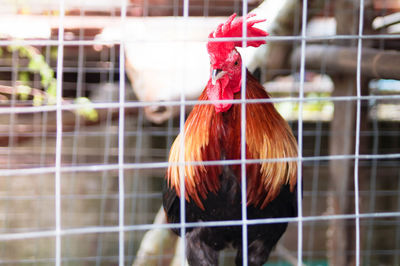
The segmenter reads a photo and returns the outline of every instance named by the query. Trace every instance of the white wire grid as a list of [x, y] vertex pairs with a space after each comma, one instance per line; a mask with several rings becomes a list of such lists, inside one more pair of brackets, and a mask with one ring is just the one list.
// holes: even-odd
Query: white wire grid
[[[301, 165], [308, 162], [316, 162], [321, 163], [333, 160], [354, 160], [354, 213], [350, 214], [322, 215], [303, 216], [303, 201], [300, 189], [297, 195], [299, 205], [298, 212], [298, 217], [292, 218], [246, 220], [246, 207], [242, 209], [243, 217], [241, 221], [232, 221], [188, 223], [183, 219], [179, 225], [183, 236], [187, 226], [210, 226], [243, 225], [243, 246], [247, 247], [247, 226], [253, 224], [286, 222], [297, 223], [297, 259], [299, 266], [305, 258], [303, 242], [303, 231], [304, 223], [348, 219], [355, 219], [355, 251], [356, 265], [360, 265], [360, 220], [374, 218], [400, 218], [400, 211], [392, 211], [360, 213], [359, 166], [361, 160], [371, 160], [375, 162], [381, 159], [388, 159], [399, 160], [400, 152], [387, 154], [360, 154], [360, 136], [361, 102], [369, 100], [386, 100], [400, 99], [400, 95], [361, 96], [361, 63], [362, 42], [366, 39], [381, 39], [400, 38], [400, 35], [363, 35], [363, 21], [364, 17], [363, 8], [360, 8], [358, 34], [354, 36], [345, 36], [311, 37], [306, 35], [307, 17], [307, 1], [304, 1], [302, 13], [301, 36], [274, 36], [268, 37], [268, 42], [281, 41], [296, 41], [301, 43], [300, 84], [298, 97], [268, 99], [256, 102], [295, 102], [299, 104], [297, 131], [299, 150], [299, 156], [288, 160], [295, 160]], [[57, 75], [57, 102], [54, 106], [20, 107], [14, 106], [0, 109], [0, 114], [8, 114], [13, 115], [23, 113], [44, 113], [55, 110], [57, 115], [55, 165], [50, 167], [39, 167], [19, 169], [3, 169], [0, 173], [0, 177], [10, 177], [25, 174], [33, 175], [54, 174], [54, 215], [55, 226], [52, 230], [4, 233], [0, 233], [0, 241], [6, 241], [55, 237], [54, 260], [48, 259], [57, 265], [61, 265], [63, 261], [63, 237], [88, 234], [118, 233], [118, 265], [125, 265], [130, 262], [126, 257], [125, 242], [129, 232], [147, 230], [157, 228], [170, 228], [178, 226], [169, 224], [155, 225], [150, 223], [136, 224], [126, 224], [125, 209], [125, 201], [128, 189], [125, 185], [126, 170], [164, 169], [168, 166], [168, 162], [141, 162], [127, 163], [124, 159], [126, 155], [125, 142], [127, 134], [125, 130], [125, 108], [138, 108], [155, 105], [150, 102], [132, 102], [126, 101], [125, 88], [125, 61], [124, 46], [127, 41], [123, 39], [117, 42], [89, 41], [85, 40], [73, 41], [64, 40], [64, 0], [59, 0], [60, 24], [57, 41], [0, 41], [0, 46], [7, 46], [12, 44], [46, 46], [58, 46], [57, 73], [64, 73], [64, 46], [77, 46], [81, 47], [97, 44], [120, 44], [119, 63], [119, 102], [93, 103], [96, 109], [119, 108], [118, 137], [118, 162], [111, 163], [107, 161], [107, 150], [104, 156], [104, 164], [68, 165], [62, 165], [62, 147], [63, 135], [62, 112], [66, 110], [75, 110], [83, 106], [78, 104], [62, 105], [62, 98], [63, 84], [62, 75]], [[110, 226], [92, 226], [73, 228], [63, 228], [61, 203], [62, 197], [61, 189], [62, 183], [61, 178], [64, 173], [77, 173], [81, 172], [96, 173], [105, 173], [109, 171], [118, 171], [118, 225]], [[356, 96], [351, 96], [304, 98], [305, 52], [307, 41], [318, 40], [331, 40], [352, 39], [357, 40], [357, 69], [356, 76], [357, 92]], [[314, 101], [357, 101], [356, 116], [355, 147], [355, 154], [345, 155], [331, 155], [303, 156], [303, 141], [304, 135], [302, 111], [304, 103]], [[162, 102], [164, 106], [172, 105], [180, 106], [180, 132], [183, 133], [183, 127], [185, 119], [185, 108], [199, 103], [196, 101], [186, 100], [182, 92], [181, 100], [177, 101]], [[240, 160], [233, 160], [204, 163], [215, 165], [256, 163], [264, 160], [247, 160], [243, 152]], [[124, 24], [126, 19], [127, 1], [121, 0], [121, 28], [125, 29]], [[243, 100], [245, 87], [242, 87], [242, 100], [225, 101], [245, 105], [254, 101], [248, 100]], [[185, 0], [183, 15], [186, 19], [189, 15], [189, 1]], [[246, 184], [244, 178], [242, 184], [242, 197], [245, 198]], [[243, 255], [244, 265], [247, 265], [247, 249], [243, 249]], [[245, 141], [245, 132], [243, 124], [241, 144], [243, 148]], [[299, 167], [298, 179], [300, 184], [302, 179], [302, 167]], [[247, 14], [247, 1], [243, 1], [243, 12]], [[136, 135], [139, 139], [143, 134], [143, 125]], [[189, 164], [198, 164], [195, 162], [180, 162], [180, 167]], [[242, 122], [246, 117], [245, 108], [242, 108]], [[136, 146], [136, 151], [140, 150], [141, 141], [137, 141]], [[181, 217], [185, 217], [185, 208], [181, 208]], [[99, 257], [94, 258], [96, 265], [100, 265]], [[364, 0], [360, 0], [360, 7], [364, 6]], [[182, 198], [180, 205], [184, 206], [185, 202]], [[184, 240], [180, 248], [185, 249]], [[180, 263], [185, 264], [183, 255]], [[243, 44], [248, 40], [242, 37]], [[138, 117], [143, 120], [143, 113]], [[400, 238], [399, 229], [396, 237]], [[210, 102], [203, 102], [200, 104], [210, 104]], [[244, 72], [241, 80], [245, 80]], [[80, 134], [79, 130], [73, 134]], [[398, 253], [400, 247], [396, 246]], [[243, 170], [242, 177], [246, 174]], [[173, 135], [174, 131], [168, 134]]]

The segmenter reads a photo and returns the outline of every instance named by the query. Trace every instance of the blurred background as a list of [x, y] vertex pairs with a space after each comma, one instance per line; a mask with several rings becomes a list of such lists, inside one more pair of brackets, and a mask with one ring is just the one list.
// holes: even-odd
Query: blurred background
[[[243, 2], [238, 0], [189, 0], [187, 19], [183, 17], [184, 5], [182, 0], [127, 0], [126, 19], [121, 14], [121, 1], [99, 0], [64, 0], [65, 15], [61, 21], [59, 0], [0, 0], [0, 200], [0, 265], [55, 265], [55, 235], [40, 234], [26, 238], [13, 236], [55, 230], [55, 170], [57, 125], [56, 102], [57, 78], [62, 78], [61, 215], [61, 229], [66, 232], [61, 239], [61, 256], [63, 265], [118, 265], [119, 170], [118, 165], [120, 77], [125, 77], [124, 134], [124, 185], [125, 265], [180, 265], [173, 261], [176, 239], [165, 230], [152, 230], [153, 250], [141, 242], [147, 231], [135, 226], [152, 224], [161, 205], [161, 189], [170, 147], [179, 130], [179, 102], [183, 91], [185, 100], [195, 100], [204, 88], [209, 76], [209, 61], [205, 46], [209, 32], [233, 13], [242, 14]], [[400, 265], [400, 2], [395, 0], [367, 0], [363, 2], [362, 38], [358, 38], [360, 21], [360, 2], [356, 0], [308, 0], [307, 5], [304, 99], [303, 112], [299, 115], [299, 102], [302, 13], [303, 0], [248, 0], [248, 10], [268, 19], [261, 26], [270, 33], [268, 44], [258, 49], [247, 48], [241, 52], [248, 67], [259, 79], [273, 98], [281, 98], [275, 104], [298, 136], [298, 118], [302, 116], [303, 164], [303, 216], [316, 218], [303, 222], [303, 239], [297, 239], [297, 223], [292, 223], [267, 265], [292, 265], [297, 255], [297, 241], [303, 241], [303, 260], [305, 265], [355, 265], [354, 181], [357, 99], [361, 102], [359, 142], [359, 186], [361, 222], [361, 265]], [[357, 79], [357, 44], [362, 39], [361, 76], [361, 98], [356, 97]], [[235, 253], [228, 251], [221, 253], [221, 265], [232, 265]], [[329, 215], [350, 215], [345, 219], [329, 219]], [[84, 228], [118, 228], [108, 232]], [[59, 29], [63, 37], [63, 46], [58, 46]], [[63, 47], [63, 58], [58, 58], [59, 47]], [[57, 72], [57, 63], [62, 64], [62, 72]], [[185, 105], [187, 114], [193, 106]], [[154, 221], [161, 224], [162, 217]]]

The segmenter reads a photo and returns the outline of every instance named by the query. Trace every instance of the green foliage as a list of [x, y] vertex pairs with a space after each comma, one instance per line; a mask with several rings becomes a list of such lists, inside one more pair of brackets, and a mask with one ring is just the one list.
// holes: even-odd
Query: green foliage
[[56, 58], [57, 60], [58, 54], [58, 47], [54, 46], [56, 47], [51, 47], [50, 50], [50, 58], [55, 60]]
[[[56, 105], [57, 87], [57, 82], [54, 71], [47, 63], [44, 56], [37, 51], [36, 49], [30, 46], [24, 46], [12, 45], [14, 46], [8, 46], [8, 52], [18, 52], [20, 57], [25, 57], [29, 59], [28, 68], [31, 72], [40, 74], [41, 80], [41, 84], [45, 90], [46, 94], [47, 104]], [[85, 106], [76, 112], [91, 121], [96, 121], [98, 118], [98, 113], [91, 105], [91, 101], [87, 98], [81, 97], [74, 100], [77, 103]], [[23, 100], [27, 100], [32, 89], [27, 85], [30, 79], [29, 72], [21, 72], [19, 75], [19, 79], [23, 85], [19, 87], [19, 97]], [[33, 97], [33, 106], [39, 106], [43, 104], [45, 99], [44, 95], [35, 94]], [[57, 58], [57, 49], [51, 49], [51, 57]], [[1, 49], [0, 53], [0, 57], [2, 53]]]
[[26, 85], [19, 85], [18, 88], [18, 95], [21, 100], [28, 100], [29, 96], [31, 92], [32, 88]]
[[43, 95], [34, 95], [33, 100], [33, 105], [36, 106], [41, 106], [44, 100], [44, 99]]
[[41, 83], [49, 97], [50, 98], [56, 98], [56, 80], [54, 76], [54, 72], [45, 60], [45, 57], [41, 54], [39, 54], [37, 50], [32, 47], [28, 46], [9, 46], [8, 49], [11, 52], [18, 52], [21, 57], [25, 57], [29, 59], [28, 68], [32, 73], [39, 73], [41, 77]]
[[75, 103], [78, 104], [83, 105], [83, 107], [78, 109], [77, 110], [78, 114], [82, 115], [83, 116], [87, 119], [91, 121], [97, 121], [98, 119], [98, 114], [96, 110], [92, 107], [92, 103], [91, 102], [88, 98], [84, 97], [80, 97], [76, 99], [75, 98]]
[[[36, 54], [32, 55], [23, 53], [19, 52], [22, 54], [20, 55], [27, 56], [30, 60], [28, 67], [29, 69], [35, 72], [39, 72], [41, 69], [45, 68], [47, 64], [46, 63], [44, 59], [44, 57], [45, 56]], [[22, 49], [21, 49], [20, 51], [25, 51]]]
[[29, 72], [23, 71], [25, 72], [19, 72], [18, 79], [23, 85], [27, 85], [28, 87], [28, 82], [30, 81]]
[[[319, 98], [323, 98], [330, 97], [330, 93], [324, 92], [311, 92], [304, 95], [305, 98], [312, 98], [313, 100], [304, 101], [302, 107], [302, 113], [303, 119], [310, 120], [320, 119], [323, 120], [330, 120], [333, 114], [333, 102], [324, 100], [319, 100]], [[282, 102], [276, 103], [274, 105], [282, 116], [286, 119], [297, 119], [299, 112], [299, 103], [296, 101], [290, 101], [286, 102]]]

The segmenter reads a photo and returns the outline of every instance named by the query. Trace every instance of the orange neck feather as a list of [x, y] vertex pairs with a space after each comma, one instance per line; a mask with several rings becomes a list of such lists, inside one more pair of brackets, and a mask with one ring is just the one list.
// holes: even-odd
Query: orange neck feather
[[[169, 159], [170, 164], [167, 173], [168, 186], [175, 188], [176, 192], [180, 197], [180, 176], [184, 174], [185, 178], [185, 196], [188, 201], [192, 199], [200, 208], [204, 210], [202, 199], [206, 199], [208, 192], [217, 193], [220, 185], [219, 178], [221, 167], [205, 165], [201, 162], [221, 160], [223, 154], [226, 159], [240, 159], [241, 109], [241, 104], [234, 104], [228, 111], [221, 113], [216, 113], [213, 105], [209, 104], [195, 106], [185, 123], [184, 156], [181, 149], [183, 141], [181, 134], [177, 137], [172, 146]], [[246, 103], [247, 120], [246, 127], [246, 159], [279, 159], [275, 162], [263, 162], [259, 164], [250, 164], [246, 165], [247, 181], [247, 203], [263, 208], [278, 195], [282, 186], [288, 183], [293, 191], [297, 181], [297, 164], [295, 160], [290, 161], [278, 160], [280, 159], [297, 157], [297, 146], [296, 141], [287, 123], [275, 109], [272, 103]], [[263, 87], [248, 73], [247, 80], [246, 99], [270, 98]], [[240, 180], [240, 165], [231, 165], [232, 169]], [[207, 100], [207, 96], [204, 91], [198, 100]], [[240, 99], [240, 93], [235, 93], [235, 99]], [[184, 167], [182, 163], [188, 163]]]

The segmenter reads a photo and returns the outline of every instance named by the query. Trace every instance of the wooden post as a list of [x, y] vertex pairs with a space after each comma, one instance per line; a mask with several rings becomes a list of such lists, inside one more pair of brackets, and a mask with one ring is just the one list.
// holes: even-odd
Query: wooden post
[[[356, 73], [357, 65], [357, 47], [353, 47], [334, 45], [324, 45], [312, 44], [307, 46], [305, 50], [306, 66], [308, 70], [319, 70], [323, 61], [326, 65], [325, 70], [327, 74], [333, 75], [351, 73]], [[363, 78], [400, 79], [400, 71], [398, 67], [398, 62], [400, 62], [400, 52], [392, 50], [388, 51], [374, 48], [363, 48], [362, 52], [361, 73]], [[301, 48], [299, 47], [294, 50], [291, 56], [292, 65], [299, 65], [301, 58]]]
[[[356, 101], [334, 101], [334, 115], [331, 124], [331, 134], [329, 139], [330, 151], [330, 155], [348, 155], [354, 153], [354, 133], [356, 117], [355, 109]], [[352, 168], [352, 160], [331, 160], [329, 165], [330, 177], [330, 182], [328, 200], [328, 208], [330, 214], [344, 214], [349, 212], [349, 206], [353, 203], [349, 199], [348, 192], [350, 189], [353, 181], [351, 172]], [[338, 220], [331, 220], [327, 234], [327, 244], [329, 265], [348, 265], [349, 261], [347, 256], [353, 236], [347, 233], [347, 228], [348, 220], [336, 219]], [[333, 78], [335, 89], [333, 94], [336, 96], [353, 96], [355, 93], [354, 77], [345, 77], [341, 76]]]
[[[331, 160], [329, 165], [330, 175], [330, 189], [328, 199], [328, 207], [331, 214], [341, 214], [354, 213], [354, 197], [349, 196], [349, 192], [354, 186], [353, 164], [354, 160]], [[329, 141], [330, 147], [330, 155], [343, 155], [354, 154], [355, 127], [356, 125], [356, 101], [334, 101], [334, 116], [331, 123], [331, 133]], [[331, 221], [327, 233], [328, 239], [327, 244], [329, 265], [355, 265], [355, 229], [355, 224], [354, 219], [340, 219]], [[337, 23], [337, 35], [357, 35], [359, 23], [359, 0], [339, 0], [335, 2], [335, 16]], [[335, 96], [352, 96], [356, 95], [356, 71], [343, 75], [338, 75], [333, 77], [335, 88], [333, 94]], [[364, 20], [365, 29], [363, 31], [364, 35], [370, 33], [371, 22], [374, 15], [370, 12], [371, 14], [365, 15]], [[358, 40], [342, 40], [339, 44], [349, 46], [356, 46]], [[363, 76], [361, 83], [364, 94], [368, 84], [367, 77]], [[366, 0], [363, 9], [372, 11], [372, 1]], [[369, 42], [363, 41], [363, 47], [369, 46]], [[363, 121], [361, 126], [365, 128], [365, 121]], [[359, 180], [361, 185], [361, 176], [359, 174]], [[365, 117], [365, 114], [360, 117]]]
[[[331, 123], [329, 142], [329, 151], [330, 155], [343, 155], [353, 153], [354, 149], [355, 110], [355, 101], [334, 101], [334, 114]], [[348, 213], [349, 201], [347, 193], [351, 185], [351, 173], [352, 165], [350, 160], [333, 160], [329, 161], [330, 181], [329, 192], [327, 201], [328, 210], [330, 214], [341, 214]], [[346, 255], [349, 249], [349, 245], [352, 241], [352, 237], [346, 232], [347, 220], [338, 219], [336, 220], [331, 220], [327, 232], [327, 249], [329, 265], [337, 266], [349, 264], [349, 259]], [[339, 0], [335, 2], [335, 16], [337, 23], [337, 34], [357, 34], [357, 18], [354, 0]], [[333, 96], [352, 96], [356, 94], [355, 79], [355, 71], [348, 76], [344, 75], [333, 76], [334, 88]], [[351, 40], [347, 45], [355, 45], [355, 41]]]

